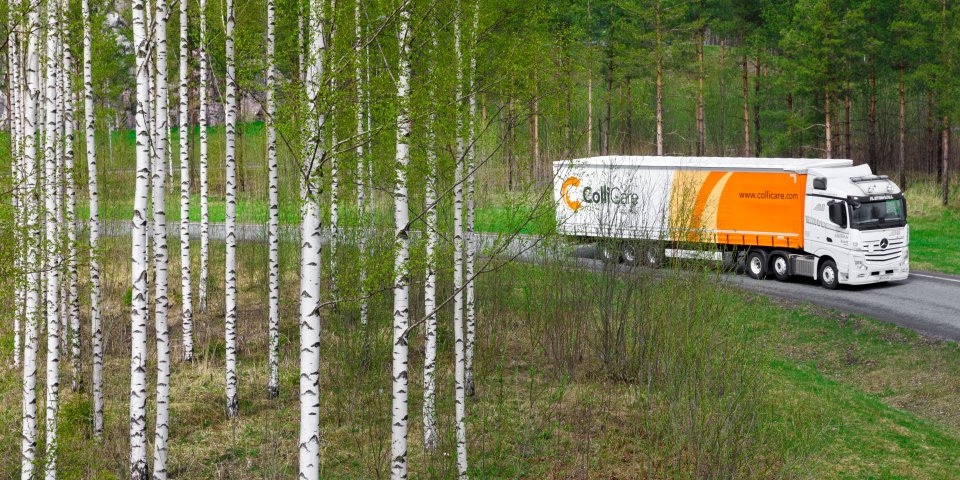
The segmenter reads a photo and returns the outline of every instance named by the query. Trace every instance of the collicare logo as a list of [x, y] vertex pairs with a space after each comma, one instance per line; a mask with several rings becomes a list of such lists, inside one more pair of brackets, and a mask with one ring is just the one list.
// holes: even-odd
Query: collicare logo
[[573, 211], [577, 211], [581, 206], [581, 201], [577, 200], [577, 201], [572, 200], [570, 196], [570, 191], [572, 187], [579, 187], [580, 183], [580, 179], [574, 176], [571, 176], [564, 181], [561, 188], [561, 195], [564, 201]]

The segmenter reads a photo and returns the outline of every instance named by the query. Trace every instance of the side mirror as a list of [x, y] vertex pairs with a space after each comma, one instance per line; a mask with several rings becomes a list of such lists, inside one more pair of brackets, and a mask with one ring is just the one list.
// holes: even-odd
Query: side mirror
[[846, 211], [844, 203], [840, 201], [828, 201], [829, 218], [831, 222], [838, 225], [843, 228], [847, 227]]
[[826, 185], [827, 183], [826, 178], [822, 177], [816, 177], [813, 181], [813, 185], [814, 189], [819, 190], [826, 190]]

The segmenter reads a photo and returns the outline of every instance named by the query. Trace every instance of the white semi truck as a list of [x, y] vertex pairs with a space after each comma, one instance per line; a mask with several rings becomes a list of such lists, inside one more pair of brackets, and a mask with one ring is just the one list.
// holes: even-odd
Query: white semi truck
[[554, 162], [556, 221], [559, 234], [599, 243], [607, 259], [656, 265], [666, 256], [692, 256], [742, 260], [747, 274], [760, 280], [770, 274], [783, 281], [795, 275], [815, 278], [826, 288], [906, 279], [909, 274], [909, 229], [905, 202], [901, 190], [885, 176], [875, 175], [867, 165], [853, 166], [851, 160], [702, 157], [605, 156]]

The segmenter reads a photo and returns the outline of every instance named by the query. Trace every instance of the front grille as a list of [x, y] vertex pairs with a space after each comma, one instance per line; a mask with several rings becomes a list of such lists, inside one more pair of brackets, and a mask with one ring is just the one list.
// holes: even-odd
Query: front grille
[[865, 259], [868, 264], [880, 264], [889, 262], [900, 258], [906, 245], [904, 239], [897, 239], [893, 240], [889, 240], [887, 248], [883, 249], [880, 248], [881, 241], [876, 241], [864, 242], [865, 251]]

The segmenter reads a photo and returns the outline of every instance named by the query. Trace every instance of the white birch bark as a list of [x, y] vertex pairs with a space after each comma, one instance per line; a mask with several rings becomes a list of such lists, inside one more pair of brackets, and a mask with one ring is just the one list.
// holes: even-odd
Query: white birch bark
[[164, 480], [167, 475], [167, 444], [169, 435], [170, 351], [167, 315], [169, 309], [168, 286], [168, 250], [165, 205], [165, 188], [168, 139], [169, 129], [167, 62], [167, 0], [156, 0], [154, 43], [156, 64], [154, 84], [155, 112], [154, 128], [153, 187], [152, 193], [154, 226], [153, 230], [154, 248], [156, 357], [157, 362], [156, 413], [153, 477], [157, 480]]
[[[356, 1], [355, 6], [355, 28], [356, 42], [354, 59], [355, 59], [357, 98], [356, 108], [357, 132], [357, 145], [356, 149], [357, 161], [357, 194], [358, 226], [363, 228], [367, 216], [366, 179], [364, 149], [364, 117], [365, 99], [363, 69], [363, 56], [361, 10], [361, 1]], [[361, 233], [358, 240], [359, 258], [358, 258], [360, 294], [360, 320], [361, 326], [366, 326], [368, 319], [368, 300], [366, 296], [367, 269], [366, 265], [367, 249], [367, 234]]]
[[267, 112], [266, 116], [269, 212], [268, 236], [269, 302], [268, 320], [269, 338], [269, 357], [268, 398], [277, 398], [279, 392], [279, 235], [279, 186], [276, 141], [276, 131], [275, 120], [276, 112], [275, 87], [275, 7], [274, 0], [267, 0]]
[[[438, 438], [435, 403], [436, 397], [436, 383], [435, 379], [437, 348], [437, 331], [436, 294], [437, 269], [436, 250], [438, 239], [437, 225], [438, 219], [438, 212], [436, 196], [437, 166], [434, 131], [436, 119], [435, 111], [436, 105], [431, 99], [430, 110], [426, 126], [427, 144], [427, 175], [425, 189], [427, 243], [425, 248], [426, 260], [424, 307], [427, 316], [425, 320], [425, 337], [423, 375], [423, 425], [424, 447], [429, 450], [437, 449]], [[431, 36], [433, 51], [433, 74], [436, 75], [439, 69], [439, 55], [436, 37], [431, 30]], [[432, 86], [429, 98], [435, 98], [436, 91]]]
[[136, 115], [136, 168], [135, 199], [131, 232], [132, 250], [131, 367], [130, 411], [130, 479], [135, 480], [144, 480], [148, 479], [147, 454], [146, 419], [147, 319], [148, 314], [147, 289], [147, 245], [148, 199], [150, 164], [149, 138], [151, 134], [147, 129], [147, 105], [150, 99], [147, 65], [149, 61], [145, 15], [147, 7], [144, 0], [133, 0], [133, 33], [136, 52], [136, 95], [137, 100]]
[[101, 439], [103, 430], [103, 346], [100, 307], [99, 237], [100, 233], [95, 133], [95, 118], [92, 79], [92, 38], [89, 0], [82, 0], [83, 29], [83, 58], [84, 110], [85, 138], [88, 175], [89, 217], [90, 272], [90, 315], [93, 364], [92, 378], [93, 384], [93, 428], [95, 438]]
[[57, 73], [60, 60], [58, 53], [59, 20], [60, 10], [58, 1], [48, 1], [47, 8], [46, 75], [45, 114], [45, 180], [44, 193], [46, 217], [45, 225], [46, 241], [45, 255], [51, 265], [47, 273], [46, 286], [47, 349], [46, 372], [47, 389], [46, 394], [46, 425], [45, 479], [55, 480], [58, 441], [57, 434], [59, 398], [60, 318], [60, 306], [58, 300], [60, 263], [58, 258], [58, 216], [54, 213], [59, 211], [57, 199], [59, 187], [57, 171], [57, 140], [58, 116], [57, 103], [58, 93]]
[[320, 184], [315, 178], [318, 171], [315, 166], [323, 156], [323, 139], [322, 130], [324, 122], [323, 109], [319, 104], [318, 97], [322, 81], [325, 45], [323, 15], [323, 0], [311, 0], [309, 12], [310, 44], [306, 57], [305, 82], [307, 105], [304, 121], [301, 190], [302, 203], [300, 301], [299, 309], [300, 363], [299, 392], [300, 397], [299, 460], [299, 479], [304, 480], [317, 480], [319, 476], [319, 449], [320, 437], [319, 424], [320, 406], [319, 402], [320, 332], [319, 302], [320, 296], [321, 254], [320, 214], [318, 202], [321, 197]]
[[236, 94], [234, 29], [235, 25], [234, 0], [226, 0], [226, 71], [225, 80], [226, 84], [225, 129], [226, 136], [225, 159], [226, 168], [225, 185], [225, 241], [226, 245], [225, 264], [225, 343], [226, 369], [226, 409], [228, 418], [236, 417], [238, 413], [236, 351], [237, 277], [236, 250], [236, 172], [235, 149], [237, 105]]
[[476, 69], [476, 46], [479, 17], [479, 1], [475, 1], [472, 34], [472, 46], [470, 52], [469, 91], [469, 113], [467, 117], [467, 131], [469, 136], [466, 163], [466, 186], [465, 265], [466, 288], [465, 292], [466, 322], [465, 384], [465, 394], [473, 397], [475, 389], [473, 363], [473, 359], [476, 325], [474, 293], [474, 272], [475, 248], [474, 225], [475, 212], [474, 195], [474, 164], [476, 141], [476, 97], [474, 93]]
[[27, 34], [25, 66], [26, 70], [26, 93], [24, 97], [23, 140], [24, 213], [26, 238], [24, 267], [27, 273], [26, 282], [23, 375], [21, 445], [21, 480], [33, 480], [36, 460], [37, 436], [37, 398], [36, 384], [39, 343], [38, 334], [40, 291], [39, 257], [40, 253], [39, 201], [37, 193], [38, 173], [36, 166], [37, 154], [36, 136], [37, 130], [37, 103], [40, 96], [39, 58], [40, 38], [39, 0], [29, 2], [26, 30]]
[[[463, 67], [460, 16], [454, 21], [455, 37], [455, 51], [457, 60], [457, 108], [456, 112], [457, 132], [454, 183], [454, 317], [455, 381], [455, 414], [458, 476], [465, 479], [467, 474], [465, 388], [465, 353], [463, 275], [463, 175], [464, 147], [463, 111], [459, 103], [463, 97]], [[456, 11], [462, 12], [459, 0]]]
[[65, 186], [66, 205], [67, 261], [68, 290], [67, 303], [68, 310], [64, 316], [69, 318], [70, 333], [71, 383], [71, 390], [75, 392], [83, 391], [82, 380], [80, 330], [80, 313], [77, 256], [77, 230], [76, 207], [76, 180], [74, 138], [75, 121], [74, 112], [74, 100], [72, 84], [72, 55], [68, 46], [63, 44], [63, 103]]
[[[22, 83], [20, 65], [20, 52], [21, 30], [16, 17], [10, 13], [9, 26], [11, 34], [9, 39], [8, 60], [11, 99], [10, 112], [11, 161], [13, 178], [14, 240], [16, 247], [15, 267], [18, 271], [23, 272], [25, 254], [23, 213], [26, 207], [24, 196], [23, 181], [22, 132], [21, 89]], [[14, 315], [14, 341], [13, 364], [15, 369], [20, 369], [21, 353], [21, 322], [25, 300], [24, 296], [27, 283], [21, 274], [16, 277]], [[10, 4], [13, 9], [19, 9], [19, 2], [15, 2]]]
[[207, 302], [207, 288], [209, 272], [209, 210], [208, 187], [208, 140], [207, 136], [208, 108], [208, 71], [207, 44], [206, 9], [206, 0], [199, 0], [200, 17], [199, 76], [200, 87], [199, 92], [199, 148], [200, 164], [199, 168], [200, 184], [200, 275], [198, 287], [198, 304], [200, 312], [206, 312]]
[[180, 242], [181, 284], [182, 310], [181, 317], [183, 355], [183, 360], [188, 362], [193, 360], [193, 315], [189, 227], [190, 191], [190, 174], [188, 132], [189, 103], [188, 70], [189, 49], [188, 44], [188, 1], [179, 1], [180, 20], [179, 63], [179, 152], [180, 174]]
[[393, 333], [392, 378], [392, 407], [391, 476], [394, 480], [407, 478], [408, 393], [408, 345], [409, 303], [409, 211], [407, 181], [407, 166], [409, 161], [410, 109], [409, 87], [410, 65], [410, 2], [405, 1], [399, 12], [399, 56], [398, 73], [396, 82], [398, 107], [396, 131], [396, 153], [394, 203], [395, 234], [394, 238]]

